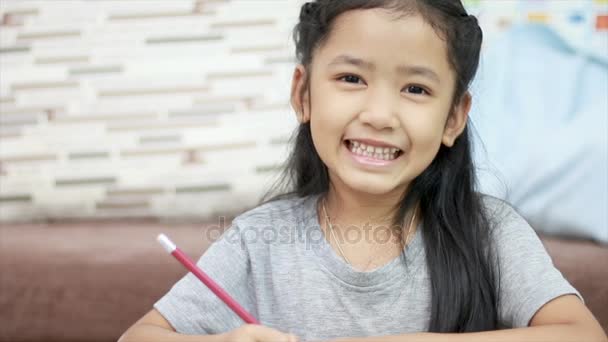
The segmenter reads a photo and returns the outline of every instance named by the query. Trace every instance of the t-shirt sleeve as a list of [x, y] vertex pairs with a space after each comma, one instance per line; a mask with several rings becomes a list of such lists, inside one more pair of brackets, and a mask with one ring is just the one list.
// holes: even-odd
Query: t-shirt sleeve
[[[240, 318], [195, 276], [190, 272], [180, 280], [161, 298], [154, 304], [154, 308], [162, 314], [178, 333], [193, 335], [197, 334], [201, 335], [216, 334], [230, 331], [245, 323]], [[251, 284], [250, 260], [239, 229], [234, 223], [203, 253], [196, 265], [202, 270], [225, 290], [242, 306], [256, 317], [254, 296]]]
[[534, 314], [544, 305], [557, 297], [568, 294], [574, 294], [584, 301], [580, 294], [563, 276], [553, 263], [537, 234], [521, 215], [519, 215], [510, 205], [495, 199], [495, 207], [490, 216], [495, 223], [493, 235], [495, 239], [495, 246], [497, 253], [499, 268], [499, 283], [498, 290], [499, 296], [498, 315], [499, 323], [502, 327], [509, 328], [527, 327]]

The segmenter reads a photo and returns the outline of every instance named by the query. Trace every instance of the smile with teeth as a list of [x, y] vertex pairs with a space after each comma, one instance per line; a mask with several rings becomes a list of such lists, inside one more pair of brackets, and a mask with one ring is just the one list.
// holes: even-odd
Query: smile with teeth
[[397, 158], [401, 154], [401, 150], [397, 148], [385, 147], [376, 147], [364, 144], [357, 141], [347, 140], [347, 146], [352, 153], [359, 155], [373, 158], [383, 160], [393, 160]]

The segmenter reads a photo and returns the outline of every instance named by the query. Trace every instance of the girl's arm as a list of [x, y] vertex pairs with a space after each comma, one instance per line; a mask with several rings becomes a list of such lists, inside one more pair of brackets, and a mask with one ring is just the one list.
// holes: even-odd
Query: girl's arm
[[238, 328], [226, 333], [213, 335], [186, 335], [177, 333], [167, 320], [156, 310], [153, 309], [138, 321], [121, 336], [118, 342], [137, 342], [141, 341], [150, 342], [158, 341], [167, 342], [233, 342], [237, 341], [246, 342], [262, 341], [285, 342], [297, 342], [298, 340], [295, 335], [284, 333], [266, 326], [261, 325], [247, 324], [243, 325]]
[[608, 338], [599, 324], [587, 307], [574, 295], [564, 295], [553, 300], [544, 305], [533, 317], [530, 322], [529, 327], [485, 332], [448, 334], [430, 333], [421, 333], [365, 338], [348, 338], [332, 340], [331, 342], [436, 342], [448, 341], [453, 342], [485, 342], [489, 341], [496, 342], [506, 341], [510, 342], [517, 341], [552, 341], [556, 342], [587, 341], [608, 342]]
[[156, 310], [152, 309], [124, 333], [117, 342], [128, 342], [145, 341], [149, 342], [158, 341], [172, 341], [176, 342], [180, 341], [185, 342], [202, 342], [206, 341], [211, 342], [223, 342], [223, 336], [217, 335], [200, 336], [196, 335], [190, 335], [190, 336], [178, 334], [164, 317]]

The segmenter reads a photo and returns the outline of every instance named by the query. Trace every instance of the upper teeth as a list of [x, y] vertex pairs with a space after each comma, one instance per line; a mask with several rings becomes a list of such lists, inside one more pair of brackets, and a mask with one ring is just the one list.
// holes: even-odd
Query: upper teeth
[[349, 148], [353, 153], [365, 156], [383, 160], [394, 160], [397, 156], [397, 152], [400, 151], [398, 148], [380, 147], [375, 147], [364, 144], [360, 142], [351, 140]]
[[375, 147], [356, 141], [352, 140], [351, 143], [355, 148], [360, 148], [361, 150], [373, 153], [388, 153], [393, 154], [400, 150], [398, 148], [380, 147]]

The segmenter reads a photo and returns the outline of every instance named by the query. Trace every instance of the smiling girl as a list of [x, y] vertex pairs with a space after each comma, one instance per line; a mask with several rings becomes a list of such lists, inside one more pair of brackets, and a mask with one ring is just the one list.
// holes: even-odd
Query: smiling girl
[[475, 17], [468, 15], [459, 0], [319, 0], [303, 5], [294, 33], [298, 63], [293, 74], [291, 102], [300, 122], [285, 172], [285, 192], [234, 219], [230, 228], [202, 256], [197, 264], [260, 320], [263, 325], [245, 325], [190, 273], [182, 279], [138, 322], [124, 335], [121, 341], [280, 341], [337, 339], [343, 341], [607, 341], [603, 331], [575, 290], [554, 266], [532, 228], [508, 204], [476, 192], [467, 117], [473, 100], [467, 89], [478, 67], [482, 33]]

